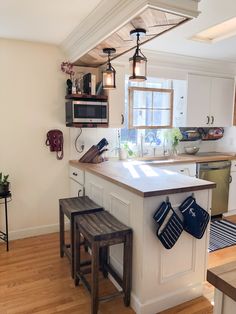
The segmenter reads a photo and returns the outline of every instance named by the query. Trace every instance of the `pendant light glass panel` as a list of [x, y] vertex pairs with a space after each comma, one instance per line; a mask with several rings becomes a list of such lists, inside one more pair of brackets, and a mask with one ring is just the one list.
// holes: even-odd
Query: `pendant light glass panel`
[[129, 78], [130, 80], [135, 81], [143, 81], [147, 79], [146, 74], [147, 76], [147, 59], [140, 56], [133, 56], [133, 57], [129, 59], [130, 67], [130, 71], [131, 75]]
[[115, 89], [116, 87], [116, 72], [114, 68], [112, 66], [110, 60], [110, 55], [111, 53], [115, 53], [117, 51], [113, 48], [106, 48], [102, 50], [104, 51], [103, 52], [108, 54], [108, 58], [107, 65], [106, 69], [102, 72], [102, 77], [103, 89]]

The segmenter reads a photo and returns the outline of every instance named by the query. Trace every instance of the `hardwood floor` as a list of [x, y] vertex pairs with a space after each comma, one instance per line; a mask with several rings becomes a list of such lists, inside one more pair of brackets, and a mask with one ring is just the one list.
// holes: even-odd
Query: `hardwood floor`
[[[59, 254], [59, 236], [58, 233], [18, 240], [10, 242], [10, 251], [6, 252], [4, 243], [0, 242], [0, 314], [51, 314], [55, 313], [68, 314], [90, 314], [90, 297], [82, 285], [75, 288], [73, 281], [70, 276], [70, 270], [67, 258], [60, 259]], [[211, 302], [213, 299], [213, 287], [207, 282], [205, 286], [204, 296], [178, 306], [169, 310], [160, 312], [160, 314], [204, 314], [213, 313]], [[229, 262], [236, 259], [236, 246], [224, 249], [209, 254], [209, 267], [212, 267]], [[122, 298], [118, 298], [105, 303], [100, 303], [99, 309], [99, 313], [104, 314], [134, 314], [132, 309], [124, 307]], [[101, 277], [100, 282], [101, 294], [109, 293], [116, 290], [110, 281], [106, 280]]]

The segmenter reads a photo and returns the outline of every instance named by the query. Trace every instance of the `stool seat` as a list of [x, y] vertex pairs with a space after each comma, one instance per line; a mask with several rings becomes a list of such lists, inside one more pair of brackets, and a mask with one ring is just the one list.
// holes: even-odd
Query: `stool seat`
[[[74, 237], [75, 244], [74, 245], [75, 252], [74, 253], [74, 279], [75, 285], [78, 285], [80, 280], [81, 280], [90, 293], [92, 298], [91, 307], [91, 314], [97, 314], [98, 308], [98, 302], [102, 300], [110, 299], [115, 296], [123, 294], [124, 298], [124, 302], [125, 306], [129, 306], [130, 302], [132, 269], [132, 229], [121, 222], [107, 211], [99, 211], [101, 212], [92, 213], [88, 215], [84, 215], [76, 216], [74, 222], [75, 222], [74, 231], [75, 232]], [[104, 296], [99, 298], [98, 287], [98, 278], [99, 269], [101, 269], [106, 279], [109, 272], [123, 290], [110, 296]], [[109, 257], [108, 248], [113, 245], [124, 243], [123, 266], [123, 277], [121, 278], [120, 276], [109, 263]], [[81, 256], [80, 252], [81, 242], [81, 234], [86, 240], [91, 250], [92, 259], [91, 270], [87, 269], [85, 270], [81, 269]], [[92, 273], [91, 280], [91, 286], [86, 277], [84, 276], [90, 272]]]
[[80, 228], [83, 232], [86, 238], [90, 241], [109, 241], [121, 236], [124, 237], [128, 233], [132, 232], [131, 228], [126, 226], [117, 219], [107, 211], [102, 211], [104, 212], [94, 213], [89, 215], [89, 217], [85, 215], [80, 215], [79, 219], [75, 219], [75, 222], [78, 223]]
[[[59, 199], [59, 212], [60, 234], [60, 256], [63, 257], [65, 253], [71, 263], [71, 271], [72, 279], [74, 276], [74, 217], [84, 214], [88, 214], [93, 213], [99, 211], [103, 211], [104, 209], [93, 201], [87, 196], [83, 196], [81, 197], [75, 197]], [[64, 232], [65, 226], [64, 215], [70, 220], [70, 244], [65, 244], [65, 236]], [[88, 264], [88, 260], [87, 262], [84, 264]]]
[[103, 208], [94, 202], [87, 196], [84, 196], [80, 197], [74, 197], [61, 199], [59, 200], [59, 204], [64, 212], [64, 213], [69, 219], [72, 215], [85, 214], [95, 212], [98, 210], [103, 210]]

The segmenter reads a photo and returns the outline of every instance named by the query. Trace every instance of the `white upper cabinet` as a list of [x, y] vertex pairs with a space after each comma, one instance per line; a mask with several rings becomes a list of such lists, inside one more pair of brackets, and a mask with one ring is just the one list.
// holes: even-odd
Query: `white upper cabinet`
[[112, 90], [107, 90], [108, 99], [109, 105], [109, 127], [114, 128], [120, 128], [124, 127], [125, 111], [125, 66], [112, 64], [114, 67], [116, 71], [116, 89]]
[[188, 79], [187, 104], [187, 112], [185, 122], [182, 126], [193, 127], [226, 127], [232, 125], [233, 117], [234, 89], [234, 79], [229, 78], [225, 78], [206, 76], [197, 75], [193, 74], [189, 74]]
[[213, 125], [218, 127], [219, 126], [225, 127], [226, 126], [231, 126], [233, 122], [233, 116], [234, 94], [234, 79], [220, 78], [213, 77], [212, 79], [211, 94], [211, 110], [212, 115], [211, 119], [213, 119]]

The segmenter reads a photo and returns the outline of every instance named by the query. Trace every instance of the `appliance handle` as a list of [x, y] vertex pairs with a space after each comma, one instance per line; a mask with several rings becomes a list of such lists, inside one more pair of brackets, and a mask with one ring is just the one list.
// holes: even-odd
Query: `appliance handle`
[[124, 123], [124, 114], [121, 114], [121, 125], [125, 124]]
[[214, 167], [208, 168], [210, 167], [206, 168], [200, 168], [200, 170], [209, 171], [220, 170], [230, 168], [230, 166], [226, 165], [227, 166], [218, 167]]

